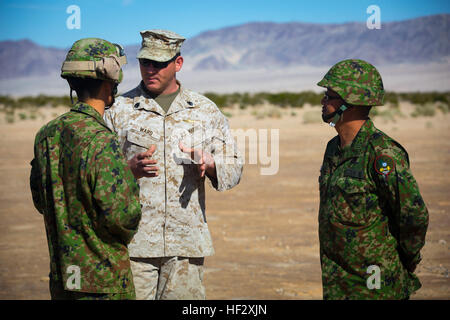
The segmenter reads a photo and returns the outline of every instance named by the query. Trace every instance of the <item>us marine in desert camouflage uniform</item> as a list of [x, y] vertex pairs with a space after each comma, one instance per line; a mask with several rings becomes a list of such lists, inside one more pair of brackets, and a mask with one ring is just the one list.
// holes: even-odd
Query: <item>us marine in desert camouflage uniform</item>
[[79, 100], [70, 111], [51, 121], [39, 130], [36, 136], [30, 181], [30, 185], [35, 206], [44, 217], [50, 256], [50, 291], [52, 299], [136, 299], [127, 246], [136, 232], [141, 215], [141, 209], [139, 201], [139, 187], [119, 147], [116, 134], [108, 128], [102, 118], [104, 107], [113, 103], [117, 86], [123, 78], [121, 67], [127, 61], [120, 46], [101, 39], [89, 38], [76, 41], [69, 51], [63, 64], [61, 76], [69, 82], [70, 87], [76, 91]]
[[363, 60], [343, 60], [332, 67], [318, 85], [328, 89], [322, 101], [323, 120], [336, 128], [338, 135], [328, 142], [319, 178], [320, 192], [319, 226], [320, 252], [324, 299], [407, 299], [422, 286], [414, 271], [421, 259], [420, 250], [424, 245], [428, 222], [428, 212], [411, 171], [407, 152], [400, 144], [376, 128], [368, 116], [371, 106], [383, 105], [384, 91], [381, 76], [373, 66]]
[[138, 86], [117, 99], [116, 103], [105, 112], [104, 120], [119, 136], [121, 146], [136, 177], [144, 177], [139, 181], [141, 190], [140, 195], [143, 213], [138, 232], [129, 247], [137, 299], [205, 299], [205, 290], [202, 283], [204, 256], [212, 256], [214, 252], [206, 217], [205, 194], [205, 183], [206, 178], [215, 189], [221, 191], [232, 188], [239, 183], [242, 171], [242, 163], [225, 117], [213, 102], [201, 95], [184, 88], [176, 79], [176, 72], [180, 71], [183, 61], [180, 51], [181, 44], [185, 39], [173, 32], [161, 30], [141, 31], [142, 46], [137, 56], [139, 60], [142, 80]]

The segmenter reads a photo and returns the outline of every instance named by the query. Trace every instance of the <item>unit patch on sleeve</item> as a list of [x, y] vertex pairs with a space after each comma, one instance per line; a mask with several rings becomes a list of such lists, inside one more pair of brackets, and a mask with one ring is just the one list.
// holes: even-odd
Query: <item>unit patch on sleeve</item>
[[382, 175], [387, 176], [394, 170], [395, 166], [395, 162], [390, 156], [382, 154], [377, 157], [374, 164], [376, 172]]

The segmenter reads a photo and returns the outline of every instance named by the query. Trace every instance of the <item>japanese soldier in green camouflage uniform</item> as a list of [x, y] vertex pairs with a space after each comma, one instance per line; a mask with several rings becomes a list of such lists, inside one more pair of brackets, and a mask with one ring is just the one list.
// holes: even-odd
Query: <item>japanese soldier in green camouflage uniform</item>
[[120, 46], [101, 39], [90, 38], [76, 41], [69, 51], [63, 64], [61, 76], [67, 80], [71, 88], [76, 91], [79, 100], [70, 111], [51, 121], [40, 129], [36, 136], [30, 181], [30, 185], [35, 206], [44, 217], [50, 256], [50, 291], [52, 299], [135, 299], [135, 290], [131, 271], [127, 246], [136, 232], [141, 216], [141, 209], [139, 201], [139, 187], [123, 156], [115, 134], [107, 127], [102, 118], [105, 107], [112, 105], [117, 88], [123, 77], [121, 66], [127, 61]]
[[424, 245], [428, 222], [428, 212], [410, 168], [408, 153], [400, 144], [376, 128], [368, 116], [371, 106], [383, 105], [384, 91], [381, 77], [375, 67], [362, 60], [344, 60], [333, 66], [317, 85], [327, 89], [322, 102], [323, 120], [335, 128], [338, 135], [329, 141], [325, 153], [319, 179], [320, 191], [319, 226], [320, 250], [324, 299], [408, 299], [410, 295], [420, 288], [421, 284], [414, 271], [421, 259], [420, 250]]

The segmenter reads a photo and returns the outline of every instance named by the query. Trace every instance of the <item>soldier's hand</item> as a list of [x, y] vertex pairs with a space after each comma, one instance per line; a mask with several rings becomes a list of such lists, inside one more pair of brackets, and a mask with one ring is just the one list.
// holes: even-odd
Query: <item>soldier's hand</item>
[[132, 172], [136, 179], [139, 179], [143, 177], [154, 177], [158, 176], [159, 168], [154, 165], [158, 162], [154, 159], [150, 159], [155, 151], [156, 147], [155, 145], [151, 145], [147, 151], [135, 155], [132, 159], [128, 160], [128, 164]]
[[215, 178], [216, 176], [216, 170], [214, 158], [208, 153], [203, 151], [202, 149], [187, 148], [179, 141], [179, 147], [182, 152], [188, 154], [193, 161], [197, 164], [200, 176], [200, 177], [204, 177], [206, 172], [209, 176]]

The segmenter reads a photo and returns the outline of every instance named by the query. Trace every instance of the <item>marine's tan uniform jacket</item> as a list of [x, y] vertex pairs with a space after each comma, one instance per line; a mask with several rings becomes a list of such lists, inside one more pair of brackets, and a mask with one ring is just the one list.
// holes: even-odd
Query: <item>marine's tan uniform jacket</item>
[[204, 96], [186, 89], [180, 85], [180, 92], [171, 105], [167, 113], [156, 103], [140, 85], [117, 98], [115, 104], [105, 112], [104, 118], [108, 126], [118, 134], [120, 143], [125, 155], [128, 160], [137, 154], [145, 151], [153, 144], [157, 146], [152, 158], [156, 160], [159, 168], [159, 176], [140, 179], [140, 201], [142, 205], [142, 216], [137, 233], [128, 247], [131, 257], [159, 257], [170, 256], [201, 257], [213, 255], [214, 251], [206, 219], [204, 178], [200, 178], [197, 167], [186, 154], [182, 153], [179, 148], [180, 141], [187, 147], [200, 148], [212, 155], [216, 164], [217, 179], [211, 179], [210, 184], [218, 191], [230, 189], [239, 183], [243, 167], [243, 162], [229, 129], [228, 121], [215, 104]]

